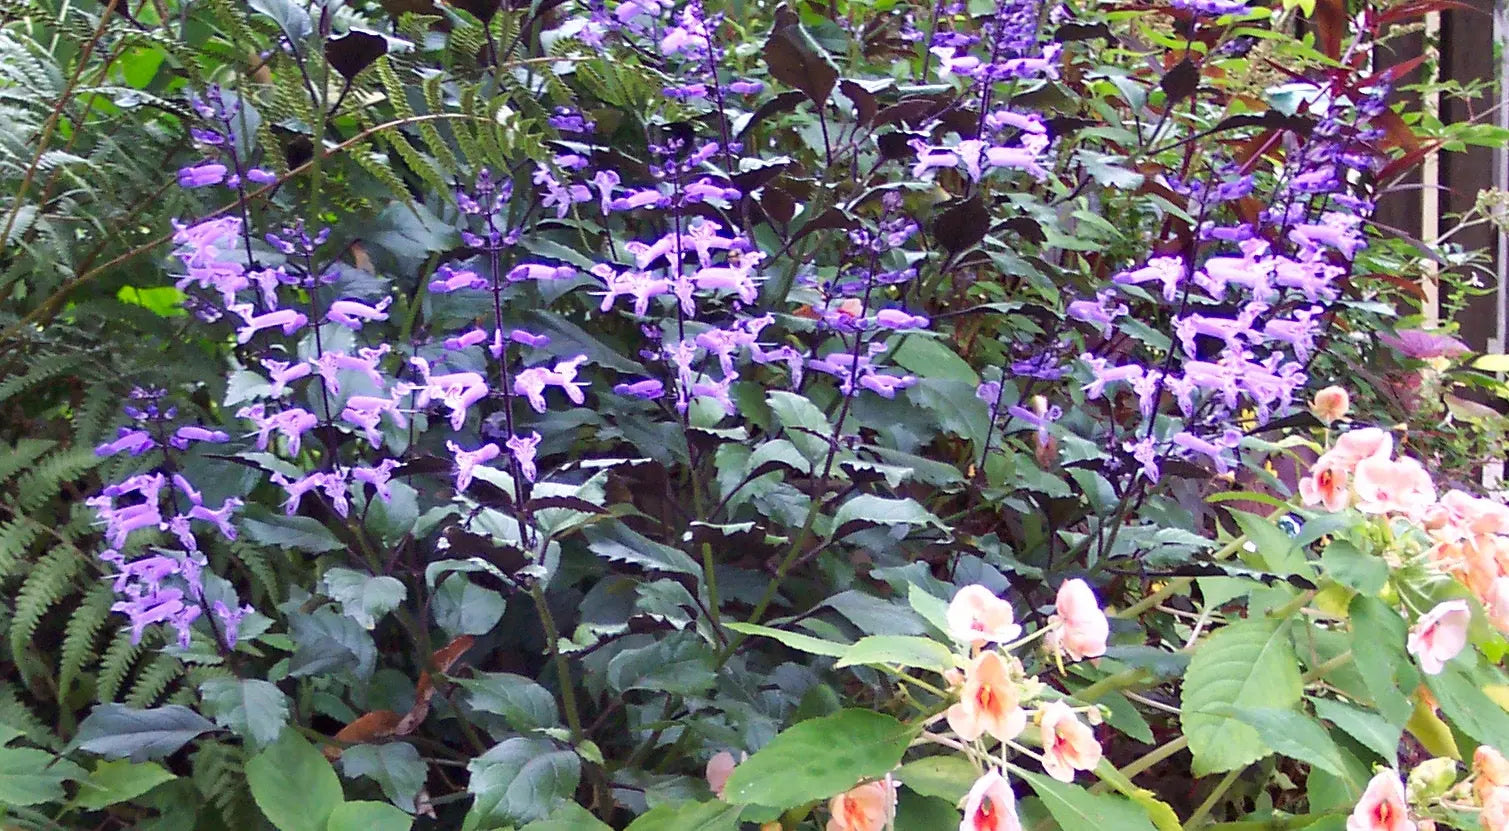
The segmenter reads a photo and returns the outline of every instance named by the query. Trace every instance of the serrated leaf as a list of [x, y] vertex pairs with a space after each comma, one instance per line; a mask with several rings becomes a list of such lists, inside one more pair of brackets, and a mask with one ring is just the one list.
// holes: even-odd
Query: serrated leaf
[[847, 649], [834, 666], [838, 668], [859, 665], [891, 665], [922, 668], [940, 673], [954, 666], [953, 654], [948, 648], [936, 641], [925, 637], [893, 635], [873, 635], [862, 638]]
[[576, 789], [580, 776], [580, 761], [575, 754], [559, 749], [552, 741], [537, 738], [515, 737], [506, 740], [470, 762], [468, 768], [472, 776], [467, 789], [476, 797], [463, 825], [464, 830], [493, 827], [498, 823], [519, 824], [545, 818], [567, 800]]
[[[95, 767], [94, 771], [79, 783], [79, 790], [74, 803], [87, 810], [99, 810], [112, 805], [131, 800], [146, 793], [162, 783], [176, 779], [174, 775], [155, 762], [132, 763], [126, 760], [101, 760]], [[0, 802], [6, 801], [0, 796]]]
[[1352, 782], [1340, 750], [1322, 726], [1308, 716], [1295, 710], [1267, 708], [1232, 708], [1228, 711], [1232, 717], [1254, 727], [1267, 745], [1276, 752], [1319, 768], [1357, 787], [1358, 783]]
[[396, 805], [406, 811], [414, 811], [416, 797], [427, 779], [427, 767], [414, 746], [405, 742], [387, 742], [382, 744], [366, 744], [347, 748], [340, 757], [342, 772], [348, 777], [366, 776], [377, 782], [384, 795]]
[[258, 679], [214, 678], [201, 685], [200, 690], [208, 712], [220, 726], [225, 727], [259, 745], [270, 744], [278, 739], [289, 719], [289, 703], [286, 695], [273, 683]]
[[407, 598], [407, 589], [401, 581], [391, 576], [374, 576], [343, 567], [336, 567], [328, 570], [321, 579], [322, 593], [341, 604], [344, 614], [368, 630], [375, 628], [376, 620], [394, 609]]
[[1395, 725], [1376, 713], [1329, 699], [1315, 698], [1311, 700], [1318, 717], [1330, 722], [1369, 749], [1375, 752], [1391, 767], [1396, 763], [1399, 742], [1403, 732], [1403, 725]]
[[1194, 758], [1192, 768], [1196, 776], [1232, 770], [1263, 758], [1270, 750], [1254, 727], [1211, 711], [1222, 707], [1291, 709], [1299, 700], [1303, 691], [1297, 660], [1291, 647], [1287, 624], [1258, 618], [1236, 622], [1215, 632], [1197, 647], [1182, 685], [1181, 722]]
[[941, 798], [955, 804], [961, 801], [979, 777], [979, 773], [970, 762], [956, 755], [936, 755], [906, 763], [895, 772], [894, 777], [912, 790], [921, 795]]
[[1122, 797], [1091, 793], [1076, 785], [1063, 783], [1048, 777], [1013, 767], [1013, 772], [1028, 783], [1043, 801], [1044, 805], [1062, 829], [1114, 829], [1118, 831], [1158, 831], [1140, 806]]
[[814, 800], [825, 799], [849, 789], [864, 779], [884, 777], [899, 761], [917, 730], [886, 715], [865, 710], [852, 709], [798, 723], [777, 735], [772, 741], [736, 768], [725, 786], [725, 799], [740, 804], [750, 803], [784, 809], [795, 807]]

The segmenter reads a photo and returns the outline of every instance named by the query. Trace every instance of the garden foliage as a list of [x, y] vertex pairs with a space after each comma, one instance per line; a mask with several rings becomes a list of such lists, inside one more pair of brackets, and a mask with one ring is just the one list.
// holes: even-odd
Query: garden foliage
[[1389, 64], [1390, 38], [1441, 3], [1241, 0], [766, 3], [639, 0], [498, 2], [109, 2], [24, 5], [0, 31], [2, 211], [0, 584], [8, 589], [0, 701], [0, 803], [16, 828], [809, 830], [1311, 828], [1509, 827], [1509, 677], [1509, 509], [1477, 484], [1506, 421], [1479, 401], [1509, 364], [1424, 327], [1410, 290], [1425, 258], [1469, 263], [1472, 254], [1402, 239], [1371, 221], [1378, 201], [1434, 149], [1504, 138], [1474, 125], [1441, 125], [1395, 102], [1413, 62]]

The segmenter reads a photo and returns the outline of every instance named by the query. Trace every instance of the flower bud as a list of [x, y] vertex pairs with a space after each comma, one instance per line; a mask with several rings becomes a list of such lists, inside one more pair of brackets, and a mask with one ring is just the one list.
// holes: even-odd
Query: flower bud
[[1332, 386], [1321, 390], [1317, 393], [1311, 403], [1310, 408], [1315, 417], [1323, 423], [1328, 425], [1342, 418], [1348, 413], [1350, 406], [1350, 399], [1346, 390], [1338, 386]]
[[1449, 757], [1436, 757], [1421, 763], [1412, 770], [1409, 776], [1406, 791], [1409, 802], [1418, 804], [1443, 795], [1457, 780], [1457, 762]]

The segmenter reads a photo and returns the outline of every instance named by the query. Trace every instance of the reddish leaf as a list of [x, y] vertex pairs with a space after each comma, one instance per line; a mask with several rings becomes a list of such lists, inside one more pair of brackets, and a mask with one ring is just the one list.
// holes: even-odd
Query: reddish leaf
[[1386, 108], [1382, 113], [1371, 118], [1371, 124], [1381, 128], [1385, 131], [1386, 141], [1389, 146], [1403, 149], [1409, 154], [1421, 149], [1422, 143], [1420, 139], [1397, 112]]
[[1377, 180], [1381, 182], [1390, 182], [1395, 178], [1419, 164], [1428, 155], [1437, 151], [1441, 147], [1441, 142], [1435, 141], [1419, 147], [1389, 162], [1377, 175]]
[[465, 652], [473, 646], [475, 639], [469, 635], [460, 635], [448, 644], [435, 652], [432, 658], [433, 665], [436, 670], [443, 673], [447, 672]]
[[1313, 18], [1316, 29], [1318, 46], [1323, 53], [1334, 60], [1341, 58], [1343, 37], [1347, 29], [1346, 0], [1318, 0]]
[[[389, 710], [380, 710], [365, 713], [338, 731], [333, 738], [337, 743], [347, 745], [371, 742], [394, 735], [402, 717], [396, 712]], [[327, 745], [323, 750], [325, 756], [333, 761], [340, 757], [343, 749], [334, 745]]]
[[1413, 0], [1395, 6], [1379, 15], [1374, 22], [1374, 29], [1380, 31], [1390, 25], [1422, 17], [1429, 13], [1450, 10], [1459, 10], [1487, 15], [1480, 9], [1456, 0]]
[[[422, 670], [416, 687], [415, 700], [411, 710], [398, 721], [393, 732], [398, 735], [407, 735], [413, 732], [427, 716], [430, 703], [436, 691], [429, 670]], [[467, 650], [471, 648], [475, 639], [469, 635], [463, 635], [458, 637], [432, 655], [432, 664], [435, 670], [443, 674], [449, 671]]]

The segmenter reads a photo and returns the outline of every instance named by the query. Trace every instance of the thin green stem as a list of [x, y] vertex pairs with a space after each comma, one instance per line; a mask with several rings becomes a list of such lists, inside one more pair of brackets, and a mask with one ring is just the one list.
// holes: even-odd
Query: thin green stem
[[1184, 824], [1183, 828], [1188, 831], [1203, 824], [1210, 813], [1220, 802], [1239, 777], [1245, 768], [1238, 768], [1227, 773], [1202, 803]]
[[547, 640], [547, 648], [556, 669], [560, 686], [565, 716], [574, 744], [580, 743], [584, 735], [567, 657], [559, 648], [559, 634], [552, 614], [549, 609], [542, 589], [537, 585], [530, 589], [530, 595], [533, 600]]

